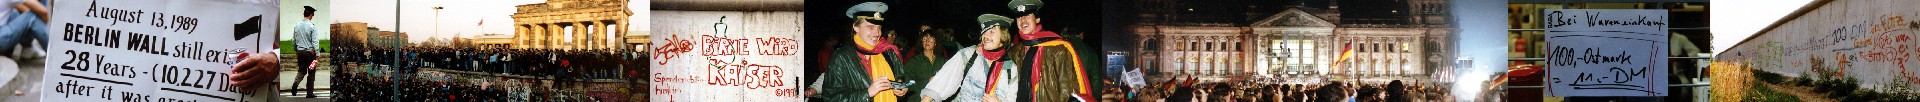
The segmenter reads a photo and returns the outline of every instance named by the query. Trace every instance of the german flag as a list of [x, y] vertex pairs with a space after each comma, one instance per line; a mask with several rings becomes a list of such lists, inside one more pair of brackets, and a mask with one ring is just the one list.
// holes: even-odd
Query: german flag
[[1352, 57], [1354, 53], [1351, 44], [1345, 44], [1342, 51], [1339, 52], [1342, 53], [1338, 56], [1336, 60], [1332, 63], [1334, 67], [1337, 67], [1343, 64], [1340, 62], [1344, 62], [1347, 58], [1348, 59]]

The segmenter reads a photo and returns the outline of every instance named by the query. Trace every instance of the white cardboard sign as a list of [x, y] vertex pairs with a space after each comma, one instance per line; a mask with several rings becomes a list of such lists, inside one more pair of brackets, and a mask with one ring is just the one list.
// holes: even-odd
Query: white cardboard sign
[[1145, 87], [1146, 81], [1145, 83], [1143, 72], [1140, 71], [1142, 70], [1135, 70], [1131, 71], [1127, 71], [1124, 76], [1125, 78], [1126, 84], [1130, 86], [1130, 87], [1137, 88]]
[[1556, 9], [1543, 11], [1546, 15], [1546, 39], [1549, 44], [1547, 62], [1550, 67], [1547, 80], [1549, 95], [1558, 96], [1667, 96], [1668, 48], [1667, 10], [1602, 9]]
[[240, 86], [231, 86], [227, 80], [232, 74], [230, 69], [239, 62], [238, 54], [263, 52], [272, 47], [275, 23], [265, 22], [277, 17], [277, 3], [267, 1], [214, 0], [65, 0], [54, 3], [50, 24], [47, 68], [42, 87], [42, 101], [100, 102], [119, 101], [150, 101], [249, 102], [266, 101], [275, 96], [271, 87], [258, 87], [250, 91], [241, 91]]

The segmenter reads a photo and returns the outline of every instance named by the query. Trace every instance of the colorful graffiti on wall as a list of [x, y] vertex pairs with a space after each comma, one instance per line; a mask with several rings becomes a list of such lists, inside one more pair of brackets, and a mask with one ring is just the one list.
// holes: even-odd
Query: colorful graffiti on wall
[[649, 93], [652, 101], [703, 101], [726, 102], [765, 101], [779, 102], [802, 101], [801, 88], [802, 72], [801, 56], [795, 54], [801, 51], [801, 12], [765, 11], [652, 11], [653, 36], [649, 38], [656, 45], [650, 45], [652, 62], [648, 62], [652, 67], [649, 79], [650, 84]]
[[[1800, 97], [1801, 100], [1847, 101], [1852, 100], [1878, 100], [1891, 98], [1866, 98], [1848, 94], [1904, 95], [1910, 96], [1920, 92], [1913, 89], [1920, 86], [1920, 63], [1913, 59], [1920, 56], [1913, 54], [1920, 49], [1915, 47], [1920, 43], [1913, 39], [1920, 28], [1920, 21], [1906, 19], [1912, 17], [1920, 17], [1920, 10], [1906, 9], [1893, 9], [1885, 7], [1904, 7], [1920, 3], [1920, 1], [1831, 1], [1800, 16], [1764, 31], [1724, 52], [1719, 52], [1713, 62], [1715, 94], [1730, 91], [1737, 93], [1755, 93], [1778, 92], [1787, 93], [1804, 92], [1834, 94], [1820, 97]], [[1717, 95], [1715, 99], [1736, 99], [1744, 95], [1734, 95], [1727, 97]], [[1755, 100], [1757, 96], [1748, 96], [1743, 100]], [[1764, 96], [1768, 94], [1749, 94]]]

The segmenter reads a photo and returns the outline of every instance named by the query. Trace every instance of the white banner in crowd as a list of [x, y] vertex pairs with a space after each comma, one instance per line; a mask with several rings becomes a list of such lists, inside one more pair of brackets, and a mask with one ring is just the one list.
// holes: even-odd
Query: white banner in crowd
[[653, 44], [649, 46], [651, 61], [646, 63], [652, 66], [647, 80], [650, 85], [648, 92], [651, 101], [739, 102], [747, 101], [762, 102], [787, 102], [804, 101], [802, 93], [806, 84], [802, 83], [804, 70], [801, 43], [803, 23], [801, 12], [764, 11], [665, 11], [656, 10], [651, 13], [652, 36], [649, 38]]
[[1129, 71], [1125, 72], [1125, 76], [1124, 76], [1126, 84], [1134, 88], [1141, 88], [1146, 86], [1146, 83], [1144, 79], [1144, 75], [1142, 71], [1140, 70], [1132, 70], [1134, 71]]
[[1549, 70], [1547, 81], [1549, 94], [1557, 96], [1667, 96], [1668, 84], [1668, 43], [1669, 36], [1666, 10], [1600, 9], [1554, 9], [1544, 11], [1546, 23], [1546, 40], [1549, 44], [1547, 61]]
[[239, 54], [269, 51], [274, 40], [261, 38], [273, 38], [275, 23], [261, 23], [277, 17], [275, 2], [266, 2], [223, 0], [65, 0], [56, 2], [51, 15], [50, 32], [49, 52], [42, 97], [43, 101], [97, 102], [120, 101], [184, 101], [217, 102], [231, 101], [252, 102], [268, 100], [275, 96], [271, 87], [262, 87], [249, 91], [241, 91], [240, 86], [231, 86], [228, 80], [233, 74], [230, 69], [240, 61]]

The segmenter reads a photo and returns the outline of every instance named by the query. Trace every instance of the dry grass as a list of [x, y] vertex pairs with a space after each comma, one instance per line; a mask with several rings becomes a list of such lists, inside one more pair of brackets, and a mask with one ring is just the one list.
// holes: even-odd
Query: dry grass
[[1746, 66], [1735, 63], [1727, 62], [1720, 62], [1716, 61], [1709, 66], [1712, 73], [1710, 77], [1711, 86], [1711, 100], [1724, 102], [1727, 101], [1737, 101], [1744, 98], [1745, 93], [1749, 92], [1751, 84], [1760, 84], [1758, 83], [1754, 83], [1750, 70]]

